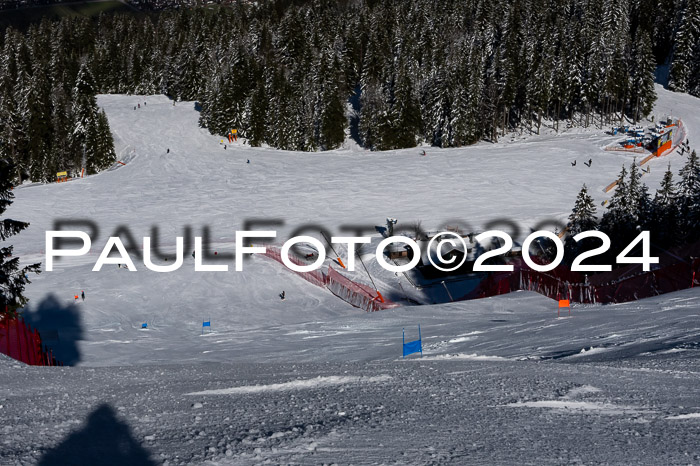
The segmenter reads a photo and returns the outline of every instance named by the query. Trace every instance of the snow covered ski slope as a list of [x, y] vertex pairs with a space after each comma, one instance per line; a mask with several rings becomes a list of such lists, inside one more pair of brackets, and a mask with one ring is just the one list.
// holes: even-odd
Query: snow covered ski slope
[[[54, 271], [41, 273], [26, 290], [31, 304], [24, 315], [65, 363], [79, 367], [27, 367], [0, 355], [0, 464], [292, 464], [699, 464], [700, 406], [700, 293], [693, 289], [615, 306], [574, 305], [571, 316], [558, 318], [554, 301], [528, 292], [449, 304], [399, 307], [369, 314], [360, 311], [264, 257], [251, 258], [240, 273], [233, 270], [234, 234], [249, 219], [278, 219], [279, 243], [301, 225], [313, 222], [338, 235], [343, 225], [367, 225], [369, 234], [388, 217], [399, 218], [398, 228], [420, 221], [426, 230], [461, 221], [479, 232], [492, 220], [505, 219], [520, 225], [522, 239], [540, 220], [565, 220], [581, 185], [587, 183], [598, 204], [608, 197], [602, 191], [632, 159], [631, 155], [601, 150], [616, 138], [595, 129], [506, 138], [501, 143], [446, 150], [431, 148], [372, 153], [353, 146], [326, 153], [297, 153], [233, 144], [224, 149], [218, 138], [199, 128], [193, 103], [176, 103], [160, 96], [109, 96], [98, 98], [108, 116], [122, 163], [111, 170], [69, 183], [19, 186], [9, 215], [32, 223], [14, 244], [22, 261], [44, 261], [44, 234], [59, 222], [73, 221], [77, 229], [97, 228], [89, 255], [58, 261]], [[138, 245], [157, 226], [161, 251], [171, 254], [188, 225], [196, 236], [209, 226], [212, 250], [229, 265], [229, 272], [194, 273], [194, 260], [186, 250], [184, 264], [176, 273], [151, 273], [135, 257], [136, 273], [113, 265], [91, 272], [108, 236], [129, 231]], [[689, 96], [669, 93], [660, 88], [656, 116], [670, 114], [683, 118], [692, 144], [700, 129], [700, 101]], [[685, 159], [673, 154], [650, 162], [652, 169], [643, 179], [655, 190], [668, 162], [677, 171]], [[376, 262], [367, 254], [362, 256], [381, 290], [407, 286], [391, 274], [379, 275]], [[401, 357], [402, 328], [410, 342], [421, 325], [423, 356]], [[352, 278], [368, 283], [361, 268]]]
[[[608, 197], [602, 190], [617, 175], [622, 164], [631, 162], [631, 155], [601, 150], [614, 138], [594, 129], [546, 134], [492, 144], [483, 143], [460, 149], [427, 148], [424, 158], [417, 149], [372, 153], [349, 144], [347, 149], [320, 153], [297, 153], [233, 144], [224, 149], [220, 139], [197, 126], [198, 114], [192, 103], [174, 103], [164, 96], [101, 95], [98, 103], [106, 110], [123, 166], [87, 178], [59, 184], [23, 186], [16, 189], [17, 198], [9, 213], [32, 224], [17, 240], [16, 251], [24, 261], [44, 261], [44, 234], [59, 221], [91, 221], [98, 230], [89, 255], [61, 260], [54, 271], [41, 274], [27, 290], [31, 303], [27, 318], [58, 334], [54, 347], [77, 339], [78, 362], [89, 364], [134, 363], [152, 361], [221, 360], [233, 355], [218, 338], [219, 333], [245, 341], [245, 330], [336, 319], [340, 322], [360, 312], [322, 289], [313, 286], [268, 259], [258, 257], [246, 262], [243, 272], [234, 272], [233, 259], [225, 259], [229, 272], [196, 273], [188, 251], [182, 269], [168, 274], [151, 273], [136, 259], [137, 273], [109, 265], [94, 273], [92, 267], [108, 237], [125, 226], [138, 244], [157, 227], [162, 251], [173, 253], [175, 238], [188, 226], [199, 236], [205, 226], [210, 228], [212, 249], [222, 256], [234, 252], [234, 232], [251, 219], [276, 219], [280, 243], [298, 227], [309, 223], [323, 226], [336, 235], [347, 225], [367, 225], [367, 235], [388, 216], [399, 218], [398, 228], [420, 221], [425, 229], [438, 229], [442, 224], [460, 222], [480, 231], [491, 221], [505, 219], [521, 225], [520, 240], [541, 220], [566, 220], [581, 184], [586, 183], [599, 203]], [[670, 114], [683, 118], [691, 138], [700, 131], [699, 99], [658, 89], [657, 117]], [[655, 190], [667, 164], [678, 170], [684, 159], [675, 153], [649, 162], [653, 170], [643, 178]], [[75, 316], [69, 329], [54, 321], [60, 309]], [[397, 287], [396, 278], [379, 276], [379, 288]], [[211, 334], [201, 337], [202, 321], [212, 321]], [[481, 302], [460, 303], [460, 309], [481, 309]], [[422, 316], [429, 308], [396, 310]], [[86, 301], [75, 304], [73, 296], [85, 289]], [[364, 256], [372, 272], [379, 268], [370, 255]], [[593, 160], [591, 167], [570, 164], [574, 160]], [[361, 268], [353, 278], [369, 283]], [[134, 111], [136, 101], [149, 102]], [[280, 291], [286, 291], [287, 300], [279, 300]]]

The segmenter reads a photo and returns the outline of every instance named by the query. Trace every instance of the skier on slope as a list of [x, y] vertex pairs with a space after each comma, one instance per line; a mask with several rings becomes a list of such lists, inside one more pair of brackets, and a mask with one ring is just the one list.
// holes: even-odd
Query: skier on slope
[[281, 299], [281, 300], [285, 300], [285, 291], [283, 290], [280, 295]]
[[85, 301], [85, 295], [84, 290], [81, 290], [81, 295], [82, 301]]

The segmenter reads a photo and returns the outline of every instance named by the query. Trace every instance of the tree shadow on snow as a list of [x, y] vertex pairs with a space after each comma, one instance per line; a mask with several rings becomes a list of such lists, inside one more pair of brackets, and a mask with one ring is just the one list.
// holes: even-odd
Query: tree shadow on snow
[[134, 439], [130, 428], [127, 424], [118, 419], [115, 412], [111, 406], [103, 404], [90, 414], [82, 428], [70, 434], [56, 447], [46, 452], [39, 462], [39, 466], [78, 465], [92, 465], [115, 466], [119, 465], [146, 466], [156, 466], [150, 457], [150, 453]]
[[359, 116], [361, 108], [360, 97], [361, 99], [361, 86], [357, 85], [354, 90], [348, 101], [351, 105], [352, 110], [349, 116], [349, 121], [350, 135], [351, 139], [355, 141], [358, 145], [362, 145], [362, 143], [359, 132]]
[[77, 342], [83, 339], [82, 321], [78, 306], [72, 303], [66, 304], [62, 303], [51, 293], [34, 309], [30, 306], [21, 314], [25, 321], [33, 328], [38, 330], [41, 336], [43, 345], [53, 350], [54, 357], [67, 366], [76, 365], [81, 359]]

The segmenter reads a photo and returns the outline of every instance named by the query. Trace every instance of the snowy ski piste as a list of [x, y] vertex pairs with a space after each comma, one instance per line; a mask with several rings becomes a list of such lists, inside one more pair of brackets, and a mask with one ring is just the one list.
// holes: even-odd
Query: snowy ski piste
[[[19, 186], [7, 215], [32, 224], [13, 243], [22, 263], [46, 262], [45, 233], [57, 226], [90, 232], [93, 244], [85, 255], [55, 259], [52, 271], [42, 271], [25, 290], [30, 302], [25, 317], [69, 367], [31, 367], [0, 356], [0, 462], [84, 464], [115, 448], [111, 441], [131, 445], [131, 464], [520, 464], [699, 464], [700, 423], [700, 293], [692, 289], [616, 305], [573, 305], [570, 316], [557, 318], [557, 302], [534, 293], [519, 292], [491, 298], [443, 304], [426, 303], [400, 276], [381, 270], [373, 251], [381, 237], [374, 228], [393, 216], [404, 229], [419, 221], [426, 231], [460, 221], [479, 232], [495, 221], [506, 219], [520, 228], [512, 238], [519, 243], [542, 221], [565, 221], [584, 182], [599, 207], [611, 194], [603, 191], [636, 154], [604, 151], [620, 137], [604, 134], [608, 127], [509, 135], [496, 144], [484, 142], [455, 150], [426, 147], [383, 152], [364, 151], [349, 140], [342, 149], [316, 153], [291, 152], [231, 143], [225, 151], [218, 137], [199, 127], [194, 102], [173, 102], [165, 96], [100, 95], [97, 100], [108, 116], [120, 164], [97, 175], [57, 184]], [[336, 236], [352, 236], [349, 231], [372, 237], [371, 247], [361, 257], [379, 289], [413, 299], [394, 308], [367, 314], [260, 254], [245, 260], [243, 271], [234, 271], [235, 233], [258, 221], [254, 229], [266, 229], [264, 221], [274, 221], [276, 247], [303, 225], [320, 225]], [[198, 237], [208, 228], [209, 264], [228, 263], [229, 273], [196, 272], [192, 251], [184, 250], [184, 265], [171, 273], [150, 272], [136, 256], [137, 273], [109, 264], [96, 273], [92, 269], [109, 237], [128, 230], [138, 248], [155, 226], [161, 252], [173, 255], [178, 237], [188, 230]], [[692, 145], [700, 130], [700, 99], [658, 88], [654, 115], [682, 117]], [[650, 161], [651, 172], [641, 178], [654, 193], [669, 162], [675, 174], [686, 159], [674, 153]], [[402, 329], [408, 342], [417, 338], [420, 324], [423, 355], [401, 356]], [[341, 272], [356, 282], [371, 284], [363, 267]], [[134, 112], [135, 102], [149, 102]]]

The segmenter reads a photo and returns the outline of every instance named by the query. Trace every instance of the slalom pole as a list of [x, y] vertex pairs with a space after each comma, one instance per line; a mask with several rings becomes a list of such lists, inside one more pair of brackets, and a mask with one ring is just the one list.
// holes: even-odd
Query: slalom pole
[[323, 231], [320, 231], [321, 234], [327, 242], [327, 243], [330, 247], [336, 256], [338, 262], [342, 268], [346, 269], [346, 267], [342, 261], [339, 255], [332, 245], [332, 244], [327, 237]]
[[422, 359], [423, 354], [422, 347], [422, 343], [421, 328], [419, 323], [418, 327], [419, 333], [420, 349], [421, 357]]
[[370, 280], [374, 288], [378, 295], [379, 300], [383, 303], [385, 302], [383, 297], [379, 291], [363, 261], [360, 254], [361, 248], [358, 248], [357, 252], [356, 250], [356, 255], [360, 261]]

